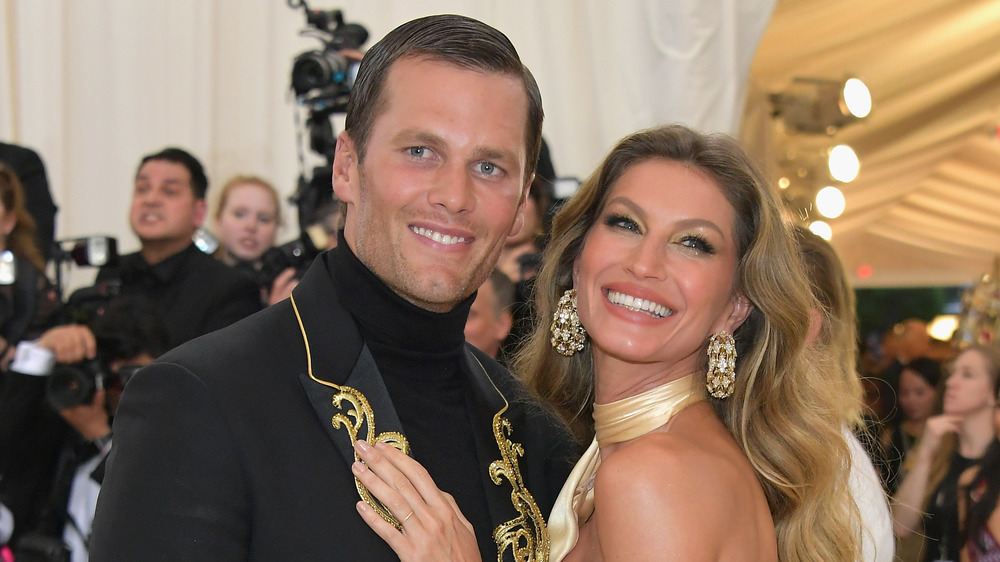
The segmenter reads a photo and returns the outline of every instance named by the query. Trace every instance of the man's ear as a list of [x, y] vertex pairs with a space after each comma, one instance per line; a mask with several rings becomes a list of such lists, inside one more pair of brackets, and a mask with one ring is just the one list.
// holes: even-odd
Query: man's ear
[[512, 328], [513, 321], [513, 317], [512, 313], [508, 311], [504, 311], [499, 316], [494, 337], [501, 342], [508, 336]]
[[354, 143], [346, 131], [342, 131], [338, 136], [332, 168], [332, 184], [333, 190], [338, 199], [352, 205], [357, 203], [359, 195], [358, 158]]
[[195, 208], [194, 223], [195, 229], [203, 225], [207, 211], [208, 206], [205, 199], [198, 199], [195, 203]]
[[530, 189], [535, 176], [533, 173], [528, 179], [526, 183], [516, 212], [515, 219], [509, 232], [507, 237], [515, 236], [520, 233], [524, 226], [525, 203], [530, 194]]

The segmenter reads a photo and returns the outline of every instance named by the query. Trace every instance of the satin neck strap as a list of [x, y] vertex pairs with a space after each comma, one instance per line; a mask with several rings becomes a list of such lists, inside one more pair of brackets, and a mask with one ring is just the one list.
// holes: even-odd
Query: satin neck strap
[[706, 395], [704, 385], [698, 383], [693, 375], [688, 375], [639, 394], [606, 404], [595, 404], [593, 413], [597, 443], [602, 447], [630, 440], [646, 434], [664, 424], [677, 412], [692, 404], [705, 399]]
[[593, 481], [601, 461], [600, 447], [626, 441], [640, 437], [667, 423], [673, 416], [685, 408], [706, 398], [705, 386], [696, 382], [694, 375], [688, 375], [637, 395], [607, 404], [594, 404], [594, 414], [596, 437], [578, 462], [565, 483], [555, 503], [549, 519], [550, 551], [549, 562], [560, 562], [574, 547], [579, 537], [579, 529], [594, 513]]

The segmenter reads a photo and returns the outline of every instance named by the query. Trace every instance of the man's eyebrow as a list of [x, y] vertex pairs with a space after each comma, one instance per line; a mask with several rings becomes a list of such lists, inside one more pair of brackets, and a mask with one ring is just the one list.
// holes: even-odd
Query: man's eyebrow
[[423, 144], [434, 147], [444, 144], [444, 139], [440, 136], [430, 132], [418, 129], [410, 128], [406, 129], [402, 129], [393, 136], [393, 141], [400, 142]]
[[480, 146], [475, 148], [474, 153], [475, 158], [484, 160], [499, 161], [512, 164], [517, 162], [517, 156], [510, 151], [491, 147]]

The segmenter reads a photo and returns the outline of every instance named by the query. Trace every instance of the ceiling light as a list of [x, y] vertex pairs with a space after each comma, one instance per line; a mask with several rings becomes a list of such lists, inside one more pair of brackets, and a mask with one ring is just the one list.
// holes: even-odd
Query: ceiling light
[[841, 144], [834, 147], [830, 150], [828, 161], [828, 168], [831, 175], [836, 180], [844, 183], [848, 183], [854, 180], [858, 175], [860, 168], [860, 162], [856, 154], [850, 146]]
[[816, 206], [819, 213], [828, 218], [836, 218], [842, 214], [846, 205], [845, 199], [843, 194], [838, 188], [831, 186], [827, 186], [818, 191], [816, 197]]
[[857, 78], [838, 80], [796, 77], [785, 91], [770, 94], [774, 117], [781, 117], [787, 128], [792, 131], [809, 134], [833, 134], [840, 128], [868, 116], [872, 107], [871, 95], [866, 85]]
[[808, 228], [813, 233], [828, 241], [832, 238], [832, 228], [826, 222], [820, 221], [815, 221], [810, 223]]

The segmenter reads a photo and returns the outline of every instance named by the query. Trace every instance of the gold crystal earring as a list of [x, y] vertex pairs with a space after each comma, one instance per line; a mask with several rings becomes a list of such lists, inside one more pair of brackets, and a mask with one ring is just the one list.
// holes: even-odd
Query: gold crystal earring
[[558, 302], [550, 329], [552, 336], [550, 342], [557, 352], [565, 356], [571, 356], [584, 348], [586, 331], [581, 324], [577, 311], [576, 289], [568, 289]]
[[706, 381], [707, 390], [714, 398], [723, 399], [729, 397], [733, 392], [735, 381], [736, 348], [733, 336], [722, 330], [710, 338], [708, 349], [708, 356], [709, 360]]

